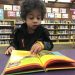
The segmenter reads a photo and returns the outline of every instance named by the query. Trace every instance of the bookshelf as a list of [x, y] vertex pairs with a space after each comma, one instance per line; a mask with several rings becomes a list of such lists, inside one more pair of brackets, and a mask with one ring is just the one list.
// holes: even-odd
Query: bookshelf
[[[52, 3], [54, 2], [48, 2], [50, 3], [46, 3], [46, 5], [47, 9], [46, 7], [47, 12], [43, 23], [41, 23], [45, 26], [44, 27], [48, 29], [51, 36], [50, 37], [53, 41], [55, 43], [69, 43], [73, 41], [75, 33], [75, 8], [72, 6], [70, 6], [70, 3], [62, 3], [56, 2]], [[12, 39], [12, 35], [11, 35], [13, 30], [15, 30], [13, 29], [21, 26], [21, 23], [23, 23], [20, 18], [20, 14], [19, 13], [20, 7], [18, 6], [15, 7], [15, 5], [8, 5], [0, 4], [0, 8], [4, 10], [3, 13], [4, 11], [4, 17], [3, 19], [5, 20], [1, 20], [0, 23], [0, 45], [8, 45], [9, 43]], [[15, 20], [10, 20], [13, 19]], [[15, 22], [16, 20], [16, 25]], [[73, 5], [75, 5], [74, 3]], [[10, 10], [12, 11], [9, 11]], [[14, 25], [15, 24], [15, 27]]]
[[68, 23], [63, 24], [57, 23], [59, 24], [54, 24], [56, 23], [52, 24], [47, 23], [45, 24], [44, 22], [43, 26], [48, 29], [48, 30], [50, 34], [50, 39], [53, 40], [54, 43], [61, 43], [59, 42], [66, 43], [73, 43], [73, 38], [74, 40], [73, 36], [75, 35], [75, 24], [74, 23], [66, 24]]
[[15, 20], [3, 19], [5, 20], [0, 20], [0, 46], [8, 46], [10, 42], [13, 38], [12, 33], [15, 27], [14, 24], [15, 26]]
[[45, 18], [42, 22], [41, 24], [46, 28], [47, 28], [50, 34], [50, 39], [53, 40], [54, 43], [57, 44], [68, 44], [72, 43], [73, 45], [75, 33], [75, 8], [70, 6], [70, 4], [68, 3], [61, 3], [57, 2], [59, 3], [55, 2], [57, 3], [48, 2], [47, 4], [46, 2], [46, 8], [47, 12]]

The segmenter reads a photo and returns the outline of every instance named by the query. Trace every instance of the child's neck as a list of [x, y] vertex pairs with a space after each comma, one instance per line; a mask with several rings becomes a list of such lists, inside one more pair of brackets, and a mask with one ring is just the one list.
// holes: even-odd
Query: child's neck
[[30, 34], [34, 33], [34, 30], [30, 29], [28, 29], [28, 33]]

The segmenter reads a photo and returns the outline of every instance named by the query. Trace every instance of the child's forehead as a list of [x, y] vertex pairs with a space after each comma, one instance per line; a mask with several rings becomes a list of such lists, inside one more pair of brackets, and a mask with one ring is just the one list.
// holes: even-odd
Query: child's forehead
[[31, 11], [27, 14], [30, 15], [39, 15], [40, 17], [41, 13], [39, 10], [36, 9]]

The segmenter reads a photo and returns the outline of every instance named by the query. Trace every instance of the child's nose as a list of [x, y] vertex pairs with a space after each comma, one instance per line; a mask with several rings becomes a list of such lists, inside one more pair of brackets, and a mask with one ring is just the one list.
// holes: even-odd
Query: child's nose
[[36, 18], [34, 18], [34, 22], [37, 23], [38, 21], [38, 19]]

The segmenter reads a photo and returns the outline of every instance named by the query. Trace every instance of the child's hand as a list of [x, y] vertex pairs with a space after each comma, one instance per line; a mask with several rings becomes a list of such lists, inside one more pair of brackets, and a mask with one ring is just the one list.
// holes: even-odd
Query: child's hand
[[30, 50], [32, 54], [36, 54], [40, 51], [44, 49], [44, 46], [42, 42], [36, 42], [31, 48], [31, 50]]
[[12, 50], [14, 50], [16, 49], [12, 46], [11, 46], [8, 48], [7, 49], [5, 52], [6, 56], [7, 55], [11, 54]]

